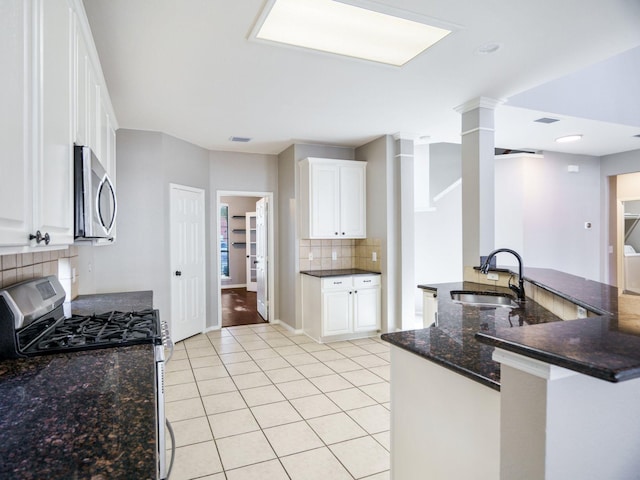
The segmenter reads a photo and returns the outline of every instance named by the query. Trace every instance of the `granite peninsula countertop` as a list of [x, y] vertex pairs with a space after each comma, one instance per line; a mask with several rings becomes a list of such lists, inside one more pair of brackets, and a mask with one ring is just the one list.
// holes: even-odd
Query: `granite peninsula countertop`
[[438, 309], [438, 320], [436, 325], [423, 329], [383, 334], [382, 339], [394, 345], [409, 351], [495, 389], [500, 388], [500, 364], [492, 359], [493, 347], [479, 342], [475, 335], [479, 332], [493, 333], [501, 329], [523, 330], [528, 325], [560, 321], [560, 318], [533, 301], [527, 301], [520, 304], [519, 308], [509, 309], [466, 306], [453, 301], [449, 292], [457, 290], [480, 291], [513, 294], [508, 288], [491, 286], [470, 282], [451, 283], [428, 285], [424, 288], [437, 289]]
[[381, 337], [392, 344], [417, 354], [491, 387], [499, 389], [500, 367], [490, 356], [496, 347], [601, 379], [614, 382], [640, 377], [640, 311], [635, 304], [625, 309], [636, 313], [621, 315], [621, 303], [625, 297], [618, 297], [618, 288], [550, 269], [526, 268], [524, 272], [525, 280], [600, 315], [595, 317], [563, 321], [531, 300], [524, 301], [524, 310], [517, 326], [511, 317], [505, 323], [505, 315], [513, 317], [518, 310], [490, 309], [484, 311], [477, 307], [463, 307], [452, 302], [449, 294], [451, 290], [501, 291], [510, 293], [509, 289], [468, 282], [453, 284], [422, 285], [426, 289], [437, 289], [438, 307], [438, 326], [417, 330], [386, 334]]
[[34, 357], [0, 362], [0, 478], [28, 480], [45, 479], [146, 479], [155, 478], [156, 465], [155, 424], [155, 371], [153, 345], [149, 344]]
[[343, 276], [358, 275], [379, 275], [382, 273], [377, 272], [359, 269], [334, 269], [332, 270], [318, 270], [302, 271], [299, 273], [307, 275], [321, 278], [328, 277]]

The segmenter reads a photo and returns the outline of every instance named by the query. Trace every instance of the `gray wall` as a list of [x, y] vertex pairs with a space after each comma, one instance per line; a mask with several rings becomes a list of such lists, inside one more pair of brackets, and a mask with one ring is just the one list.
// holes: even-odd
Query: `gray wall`
[[[116, 183], [119, 204], [116, 244], [106, 247], [80, 247], [80, 273], [83, 277], [79, 292], [84, 294], [121, 291], [154, 290], [154, 307], [159, 308], [163, 318], [169, 319], [171, 309], [169, 241], [169, 182], [205, 189], [207, 214], [206, 218], [207, 298], [207, 327], [217, 326], [218, 298], [215, 275], [219, 270], [218, 259], [212, 247], [217, 227], [216, 192], [220, 190], [239, 191], [274, 192], [274, 202], [277, 202], [277, 156], [209, 151], [162, 133], [120, 129], [117, 133], [117, 172]], [[277, 215], [274, 221], [277, 226]]]
[[[600, 219], [601, 203], [598, 193], [600, 186], [600, 161], [598, 157], [564, 154], [556, 152], [543, 152], [544, 159], [498, 159], [495, 166], [496, 174], [496, 247], [510, 247], [522, 254], [525, 265], [556, 269], [595, 280], [601, 277], [599, 260], [601, 223]], [[438, 202], [433, 202], [436, 212], [421, 212], [416, 215], [416, 243], [417, 281], [431, 283], [455, 281], [460, 273], [460, 244], [461, 206], [459, 202], [459, 188], [455, 188]], [[429, 151], [431, 196], [435, 196], [455, 181], [460, 171], [460, 146], [452, 144], [434, 144]], [[508, 266], [516, 263], [507, 255], [501, 255], [497, 262]], [[580, 173], [567, 173], [568, 164], [580, 165]], [[583, 228], [586, 221], [593, 223], [590, 231]]]
[[[169, 183], [176, 183], [204, 189], [208, 195], [208, 151], [161, 133], [120, 129], [117, 133], [117, 159], [116, 186], [118, 198], [117, 238], [114, 245], [103, 247], [80, 247], [79, 262], [83, 280], [80, 287], [80, 294], [143, 290], [152, 290], [154, 294], [154, 306], [160, 310], [162, 318], [170, 321], [171, 307], [169, 241]], [[207, 310], [209, 319], [211, 304], [208, 300]], [[206, 283], [210, 285], [209, 274]]]
[[[262, 197], [229, 196], [221, 197], [221, 202], [228, 204], [229, 208], [228, 212], [229, 218], [229, 279], [222, 279], [222, 285], [246, 285], [247, 281], [246, 274], [246, 246], [234, 246], [232, 242], [246, 242], [246, 233], [233, 233], [234, 229], [246, 229], [246, 218], [235, 219], [231, 217], [246, 215], [247, 212], [255, 212], [256, 202]], [[212, 248], [214, 248], [215, 242], [212, 242]]]
[[395, 165], [395, 142], [391, 136], [384, 136], [356, 149], [356, 160], [367, 161], [367, 237], [381, 239], [382, 325], [382, 331], [392, 331], [401, 326], [399, 280], [399, 238], [400, 216], [399, 207], [400, 199], [398, 190], [399, 178], [399, 165]]
[[297, 325], [296, 302], [295, 297], [296, 293], [297, 259], [296, 222], [296, 173], [295, 148], [292, 146], [278, 155], [278, 189], [279, 201], [276, 205], [279, 218], [277, 233], [278, 241], [278, 314], [277, 318], [294, 329], [301, 328]]
[[[495, 185], [496, 211], [495, 236], [497, 248], [512, 248], [522, 255], [525, 266], [551, 268], [594, 280], [600, 280], [600, 266], [598, 258], [601, 226], [600, 219], [599, 177], [600, 162], [598, 157], [567, 154], [545, 151], [542, 158], [517, 155], [498, 158], [495, 163], [496, 179]], [[511, 255], [502, 255], [497, 259], [500, 265], [518, 265]], [[568, 165], [578, 165], [579, 173], [568, 173]], [[584, 228], [586, 221], [593, 226], [589, 229]]]
[[[211, 194], [210, 199], [210, 212], [212, 229], [217, 230], [218, 220], [217, 195], [220, 191], [273, 193], [274, 205], [278, 205], [279, 200], [278, 183], [278, 157], [274, 155], [211, 151], [209, 151], [209, 181]], [[217, 316], [219, 308], [218, 303], [219, 292], [212, 293], [212, 310], [213, 314], [208, 325], [213, 326], [219, 325]], [[278, 273], [276, 271], [275, 292], [271, 298], [275, 301], [275, 314], [277, 319], [279, 306], [278, 297], [279, 286]], [[220, 272], [218, 255], [211, 255], [210, 264], [210, 272]], [[278, 266], [278, 235], [275, 235], [274, 256], [274, 264]], [[278, 232], [279, 212], [274, 206], [274, 229]], [[215, 278], [212, 283], [212, 292], [217, 282]]]
[[429, 171], [430, 175], [429, 179], [431, 198], [435, 197], [455, 182], [460, 179], [462, 174], [461, 161], [461, 144], [437, 143], [430, 145], [429, 152], [429, 162], [430, 166]]
[[[415, 214], [415, 244], [416, 284], [462, 281], [462, 227], [461, 218], [462, 206], [461, 185], [459, 184], [436, 201], [432, 200], [461, 178], [461, 148], [460, 144], [439, 143], [429, 145], [429, 165], [428, 178], [423, 181], [429, 181], [432, 211], [422, 211]], [[416, 301], [417, 310], [422, 310], [422, 297], [419, 291]]]

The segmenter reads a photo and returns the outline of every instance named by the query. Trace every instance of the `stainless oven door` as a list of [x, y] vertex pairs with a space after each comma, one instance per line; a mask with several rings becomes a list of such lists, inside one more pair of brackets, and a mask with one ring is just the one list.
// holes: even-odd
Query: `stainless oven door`
[[[155, 346], [156, 382], [156, 424], [157, 466], [157, 478], [160, 480], [168, 480], [171, 472], [175, 453], [175, 440], [172, 427], [166, 418], [165, 411], [164, 377], [166, 364], [165, 357], [164, 346]], [[171, 439], [171, 461], [167, 465], [166, 436], [166, 431], [169, 432]]]

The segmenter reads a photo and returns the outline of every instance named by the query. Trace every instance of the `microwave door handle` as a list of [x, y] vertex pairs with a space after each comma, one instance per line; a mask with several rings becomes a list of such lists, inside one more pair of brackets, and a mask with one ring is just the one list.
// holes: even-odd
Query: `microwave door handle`
[[[117, 209], [117, 202], [114, 190], [110, 180], [107, 174], [105, 174], [98, 188], [96, 198], [97, 211], [99, 220], [103, 228], [107, 234], [109, 234], [115, 222], [116, 215]], [[111, 197], [114, 206], [110, 221], [108, 225], [105, 221], [102, 212], [100, 198], [104, 187], [108, 186]]]
[[113, 211], [108, 229], [110, 234], [112, 229], [115, 224], [117, 213], [117, 197], [115, 193], [115, 190], [111, 181], [107, 174], [105, 175], [107, 179], [113, 203]]

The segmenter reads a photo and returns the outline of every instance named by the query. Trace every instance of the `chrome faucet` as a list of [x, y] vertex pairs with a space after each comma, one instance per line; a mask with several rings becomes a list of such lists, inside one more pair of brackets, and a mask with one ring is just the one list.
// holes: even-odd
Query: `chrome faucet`
[[518, 261], [519, 265], [519, 279], [518, 286], [509, 283], [509, 288], [514, 292], [515, 292], [519, 301], [526, 301], [524, 286], [523, 273], [523, 264], [521, 256], [513, 250], [506, 248], [501, 248], [493, 251], [488, 255], [484, 263], [481, 265], [480, 270], [483, 274], [487, 274], [489, 270], [491, 261], [495, 255], [502, 252], [509, 253], [515, 256]]

